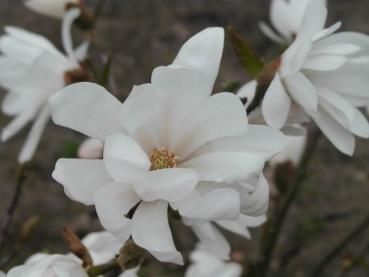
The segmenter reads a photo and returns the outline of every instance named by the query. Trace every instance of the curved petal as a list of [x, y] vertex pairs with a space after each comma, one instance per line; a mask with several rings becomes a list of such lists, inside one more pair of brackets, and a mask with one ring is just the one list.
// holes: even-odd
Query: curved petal
[[190, 194], [195, 187], [198, 181], [198, 176], [196, 171], [188, 169], [178, 168], [172, 168], [168, 169], [164, 169], [152, 171], [148, 173], [144, 178], [132, 184], [136, 192], [143, 200], [148, 202], [157, 200], [178, 201], [184, 198], [189, 194]]
[[188, 220], [190, 220], [193, 222], [202, 222], [218, 220], [225, 219], [237, 219], [240, 214], [240, 197], [238, 192], [232, 189], [226, 188], [218, 188], [203, 195], [196, 191], [183, 200], [176, 203], [174, 207], [178, 209], [180, 214]]
[[188, 67], [204, 73], [207, 78], [207, 88], [204, 92], [209, 94], [211, 92], [218, 73], [224, 45], [224, 32], [223, 28], [215, 27], [207, 28], [190, 38], [181, 48], [177, 56], [173, 62], [173, 64]]
[[303, 73], [296, 73], [290, 76], [289, 76], [284, 79], [285, 84], [291, 96], [305, 111], [309, 113], [313, 113], [317, 111], [318, 107], [318, 99], [317, 92], [314, 86], [309, 79], [305, 77]]
[[273, 128], [263, 125], [249, 125], [247, 132], [243, 135], [220, 139], [209, 143], [205, 145], [195, 152], [195, 156], [197, 156], [209, 153], [226, 152], [244, 152], [254, 154], [267, 159], [285, 149], [286, 141], [285, 136], [279, 131]]
[[65, 12], [66, 4], [69, 2], [73, 2], [77, 3], [77, 0], [55, 0], [51, 1], [43, 0], [28, 0], [24, 3], [28, 8], [36, 12], [44, 15], [53, 17], [58, 18], [62, 18]]
[[35, 115], [37, 111], [37, 110], [33, 108], [32, 110], [28, 109], [23, 111], [10, 122], [7, 126], [2, 129], [1, 134], [1, 140], [4, 142], [8, 140], [19, 132], [26, 124], [30, 122]]
[[[179, 127], [176, 133], [171, 134], [177, 138], [173, 139], [174, 143], [171, 148], [181, 159], [184, 159], [198, 148], [206, 143], [220, 138], [241, 135], [247, 131], [247, 118], [245, 110], [241, 102], [235, 95], [228, 93], [219, 93], [209, 98], [189, 111], [187, 116], [180, 122], [177, 123]], [[222, 126], [221, 130], [218, 126]]]
[[309, 38], [313, 38], [316, 34], [323, 30], [326, 22], [328, 12], [326, 7], [324, 1], [320, 0], [310, 0], [306, 7], [304, 16], [303, 17], [298, 34], [300, 36], [304, 36]]
[[270, 27], [264, 22], [259, 22], [259, 27], [263, 34], [268, 38], [274, 42], [280, 44], [285, 44], [287, 43], [287, 39], [285, 39], [278, 34]]
[[125, 133], [126, 131], [119, 117], [122, 104], [120, 102], [101, 86], [91, 83], [83, 82], [68, 86], [50, 98], [49, 102], [51, 107], [53, 121], [57, 124], [80, 132], [88, 136], [104, 141], [108, 135], [116, 133]]
[[324, 111], [320, 111], [317, 115], [313, 116], [313, 118], [316, 123], [322, 131], [337, 149], [343, 153], [347, 155], [352, 156], [354, 152], [355, 146], [355, 139], [351, 132], [349, 131], [341, 125], [328, 114]]
[[262, 104], [262, 110], [263, 116], [267, 124], [273, 127], [278, 129], [282, 128], [285, 123], [290, 112], [291, 104], [291, 100], [286, 91], [283, 85], [278, 73], [277, 72], [267, 91], [263, 99]]
[[105, 170], [105, 168], [102, 160], [93, 160], [71, 159], [59, 159], [56, 164], [55, 169], [52, 174], [52, 177], [58, 182], [63, 185], [68, 194], [73, 200], [83, 203], [86, 205], [92, 205], [94, 202], [93, 196], [96, 190], [112, 181]]
[[316, 55], [310, 56], [303, 66], [303, 69], [322, 71], [327, 71], [334, 70], [342, 66], [346, 63], [347, 59], [345, 56], [335, 55], [329, 55], [323, 54], [325, 55], [319, 54], [321, 55]]
[[197, 249], [203, 250], [210, 253], [214, 256], [224, 260], [228, 260], [231, 250], [230, 246], [228, 242], [220, 232], [210, 223], [202, 223], [204, 224], [199, 224], [191, 226], [194, 232], [198, 238], [199, 242], [197, 246]]
[[177, 251], [173, 242], [171, 231], [169, 226], [167, 213], [168, 207], [168, 203], [160, 200], [152, 202], [141, 202], [134, 214], [132, 221], [132, 237], [135, 243], [148, 251], [161, 262], [170, 262], [182, 265], [183, 261], [182, 255]]
[[124, 215], [128, 214], [131, 209], [140, 201], [140, 199], [131, 187], [127, 185], [115, 183], [108, 184], [110, 185], [102, 187], [95, 192], [94, 196], [95, 208], [101, 223], [104, 228], [113, 234], [123, 242], [127, 240], [131, 234], [131, 220], [125, 217]]
[[369, 138], [369, 123], [366, 117], [357, 109], [355, 109], [355, 112], [351, 128], [351, 132], [352, 132], [357, 136], [364, 138]]
[[194, 169], [198, 172], [200, 181], [208, 181], [232, 183], [233, 182], [249, 178], [259, 172], [263, 169], [265, 160], [260, 155], [238, 152], [226, 152], [222, 153], [210, 153], [198, 156], [185, 162], [180, 165], [182, 167]]
[[28, 161], [32, 159], [33, 156], [40, 141], [44, 129], [50, 118], [50, 109], [48, 105], [45, 105], [45, 106], [42, 110], [38, 116], [31, 129], [27, 137], [25, 144], [23, 145], [21, 150], [18, 156], [18, 161], [19, 163], [23, 163]]
[[115, 134], [107, 137], [105, 143], [103, 156], [106, 169], [110, 176], [120, 183], [131, 183], [142, 179], [149, 170], [151, 164], [149, 159], [138, 143], [128, 136], [121, 134]]

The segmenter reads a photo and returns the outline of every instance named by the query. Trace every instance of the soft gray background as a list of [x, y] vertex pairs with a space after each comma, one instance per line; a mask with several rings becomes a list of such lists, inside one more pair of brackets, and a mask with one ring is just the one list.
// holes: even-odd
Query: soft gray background
[[[105, 51], [114, 53], [113, 73], [117, 81], [121, 98], [128, 94], [133, 85], [147, 82], [154, 67], [170, 63], [181, 45], [189, 36], [208, 26], [224, 26], [232, 24], [250, 41], [260, 55], [271, 58], [279, 51], [278, 47], [263, 37], [257, 26], [258, 21], [268, 20], [268, 0], [106, 0], [106, 6], [98, 25], [97, 38], [100, 45]], [[312, 177], [306, 184], [303, 195], [299, 200], [289, 220], [285, 233], [285, 238], [280, 244], [279, 252], [283, 255], [290, 253], [288, 272], [293, 276], [302, 276], [322, 258], [323, 254], [365, 215], [369, 212], [368, 204], [369, 190], [369, 141], [358, 140], [356, 155], [352, 158], [343, 156], [325, 141], [321, 145], [318, 154], [313, 162], [311, 171]], [[50, 174], [57, 158], [65, 153], [70, 146], [81, 141], [83, 137], [71, 131], [54, 126], [50, 123], [44, 135], [34, 162], [35, 174], [33, 181], [28, 184], [21, 200], [12, 234], [18, 230], [20, 222], [33, 215], [41, 216], [42, 221], [33, 238], [25, 247], [17, 263], [21, 262], [28, 255], [36, 251], [47, 250], [51, 252], [66, 251], [60, 235], [62, 228], [65, 224], [82, 235], [91, 230], [99, 230], [99, 224], [93, 217], [93, 212], [87, 208], [71, 201], [65, 197], [61, 187], [51, 180]], [[33, 13], [24, 8], [21, 0], [0, 0], [0, 29], [5, 25], [16, 25], [45, 35], [60, 45], [59, 32], [60, 22]], [[343, 29], [369, 33], [369, 0], [331, 0], [329, 4], [329, 24], [339, 20], [343, 21]], [[23, 132], [6, 144], [0, 144], [0, 212], [6, 207], [13, 192], [16, 163], [16, 154], [27, 132]], [[222, 82], [228, 80], [247, 81], [248, 77], [233, 53], [227, 40], [217, 90]], [[256, 231], [253, 242], [245, 242], [233, 237], [234, 249], [246, 249], [247, 256], [255, 255], [258, 236]], [[178, 237], [179, 247], [187, 249], [191, 247], [192, 236], [181, 233]], [[351, 250], [357, 252], [368, 243], [368, 231], [353, 244]], [[161, 265], [156, 263], [156, 267], [144, 276], [161, 276]], [[338, 262], [331, 267], [326, 276], [335, 276], [339, 267]], [[368, 272], [356, 271], [350, 276], [368, 276]], [[0, 126], [6, 124], [9, 119], [0, 114]], [[81, 34], [77, 32], [76, 37], [81, 38]], [[95, 1], [86, 1], [92, 5]], [[170, 276], [178, 276], [171, 272]]]

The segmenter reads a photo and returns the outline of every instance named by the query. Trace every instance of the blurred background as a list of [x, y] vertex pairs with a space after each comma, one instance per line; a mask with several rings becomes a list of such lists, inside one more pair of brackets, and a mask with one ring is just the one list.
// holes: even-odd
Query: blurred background
[[[258, 21], [268, 21], [269, 0], [105, 0], [106, 4], [97, 26], [96, 38], [100, 47], [104, 52], [113, 54], [112, 73], [116, 79], [119, 92], [119, 97], [122, 101], [134, 85], [148, 82], [154, 66], [170, 64], [183, 42], [193, 34], [208, 26], [225, 26], [232, 24], [246, 38], [259, 54], [267, 58], [273, 58], [281, 49], [264, 37], [258, 27]], [[280, 260], [274, 262], [274, 266], [281, 262], [288, 276], [301, 276], [321, 259], [326, 252], [369, 212], [369, 141], [357, 139], [356, 155], [352, 158], [342, 155], [324, 139], [320, 145], [311, 167], [311, 177], [305, 184], [301, 195], [290, 216], [278, 249]], [[71, 201], [64, 194], [62, 187], [50, 178], [56, 159], [60, 157], [72, 157], [84, 137], [74, 132], [54, 125], [50, 122], [44, 134], [33, 163], [34, 173], [31, 181], [27, 183], [17, 211], [9, 240], [13, 240], [17, 231], [25, 220], [33, 216], [39, 216], [42, 220], [30, 241], [24, 245], [20, 255], [14, 260], [13, 265], [21, 263], [30, 254], [40, 251], [48, 251], [52, 253], [67, 251], [61, 235], [63, 226], [68, 226], [82, 236], [93, 230], [101, 230], [92, 209]], [[21, 0], [0, 0], [0, 33], [5, 25], [14, 25], [45, 35], [60, 47], [60, 21], [41, 16], [30, 11], [24, 7]], [[343, 21], [343, 30], [357, 31], [369, 34], [369, 0], [329, 0], [329, 23]], [[17, 165], [16, 157], [28, 129], [23, 131], [6, 144], [0, 144], [0, 213], [5, 210], [14, 191], [14, 177]], [[222, 83], [229, 80], [244, 82], [250, 79], [237, 59], [227, 39], [216, 91], [220, 91]], [[235, 250], [242, 250], [247, 257], [255, 255], [261, 230], [253, 230], [253, 241], [247, 241], [228, 234]], [[174, 230], [178, 230], [176, 238], [178, 248], [188, 251], [193, 247], [194, 237], [187, 229], [174, 223]], [[172, 266], [153, 263], [147, 276], [180, 276]], [[369, 235], [367, 231], [351, 245], [350, 251], [359, 251], [369, 243]], [[332, 276], [339, 271], [340, 265], [338, 261], [327, 269], [327, 276]], [[369, 271], [353, 271], [352, 276], [369, 276]], [[0, 114], [0, 126], [4, 126], [10, 119]], [[78, 41], [82, 41], [83, 35], [77, 31], [75, 35]], [[96, 1], [87, 1], [93, 7]], [[0, 90], [0, 100], [5, 95]], [[163, 274], [168, 268], [172, 273]], [[12, 243], [8, 243], [8, 247], [12, 247]]]

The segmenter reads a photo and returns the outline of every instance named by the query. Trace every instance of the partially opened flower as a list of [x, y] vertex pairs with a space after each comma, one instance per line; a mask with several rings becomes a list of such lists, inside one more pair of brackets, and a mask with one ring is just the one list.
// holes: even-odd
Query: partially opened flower
[[6, 141], [16, 134], [29, 122], [34, 120], [34, 122], [27, 139], [18, 157], [18, 161], [22, 163], [31, 159], [39, 142], [44, 128], [50, 117], [50, 111], [48, 105], [48, 98], [68, 84], [77, 80], [85, 79], [86, 74], [78, 62], [86, 56], [87, 48], [85, 43], [77, 52], [73, 50], [70, 33], [71, 25], [74, 19], [78, 17], [79, 13], [78, 9], [74, 9], [67, 14], [63, 23], [63, 42], [66, 54], [61, 53], [49, 40], [42, 36], [14, 27], [5, 27], [6, 33], [0, 39], [0, 49], [3, 55], [0, 58], [0, 85], [8, 91], [2, 105], [2, 111], [7, 115], [16, 117], [1, 131], [1, 140]]
[[63, 18], [63, 17], [67, 10], [67, 5], [70, 4], [77, 4], [81, 1], [79, 0], [26, 0], [24, 4], [25, 4], [25, 6], [34, 11], [43, 15], [44, 15], [57, 18]]
[[24, 265], [18, 266], [13, 268], [8, 272], [7, 277], [30, 277], [28, 276], [37, 277], [51, 276], [56, 277], [88, 277], [88, 274], [82, 266], [82, 262], [77, 258], [73, 256], [54, 254], [55, 255], [41, 254], [35, 254], [28, 259]]
[[333, 34], [340, 26], [340, 22], [327, 29], [323, 29], [327, 15], [327, 8], [321, 0], [311, 0], [307, 7], [299, 32], [294, 42], [281, 57], [281, 62], [278, 70], [266, 93], [262, 103], [262, 114], [268, 125], [278, 128], [284, 127], [293, 106], [297, 105], [312, 118], [332, 143], [342, 152], [349, 155], [353, 154], [355, 146], [355, 139], [354, 135], [365, 138], [369, 138], [369, 124], [358, 108], [367, 106], [369, 96], [367, 92], [369, 85], [369, 37], [363, 34], [348, 32]]
[[[261, 29], [265, 36], [266, 36], [275, 42], [281, 44], [288, 44], [292, 43], [298, 32], [303, 18], [306, 7], [310, 0], [272, 0], [270, 8], [270, 20], [273, 27], [277, 32], [276, 32], [264, 22], [260, 22], [259, 25]], [[322, 2], [326, 2], [326, 0], [321, 0]]]
[[192, 252], [190, 257], [192, 264], [188, 268], [185, 273], [185, 277], [215, 277], [213, 276], [220, 277], [240, 277], [242, 273], [242, 268], [239, 264], [230, 262], [226, 262], [219, 258], [214, 256], [212, 252], [204, 251], [199, 249]]
[[[54, 122], [81, 132], [104, 142], [103, 160], [62, 159], [57, 162], [53, 177], [64, 186], [67, 194], [73, 199], [88, 205], [94, 204], [103, 227], [124, 241], [131, 235], [135, 243], [146, 249], [161, 261], [182, 263], [182, 256], [175, 248], [168, 222], [168, 207], [178, 210], [179, 214], [200, 220], [229, 219], [237, 219], [240, 215], [240, 204], [241, 192], [223, 185], [219, 191], [203, 195], [197, 195], [195, 203], [202, 205], [200, 210], [190, 212], [185, 203], [194, 197], [196, 185], [200, 181], [216, 182], [222, 184], [230, 184], [256, 176], [262, 171], [266, 159], [280, 150], [284, 141], [281, 133], [268, 127], [256, 128], [247, 125], [247, 118], [242, 104], [236, 96], [230, 93], [221, 93], [210, 96], [219, 68], [223, 47], [224, 32], [222, 28], [209, 28], [192, 37], [181, 49], [173, 64], [166, 67], [159, 67], [154, 70], [150, 83], [135, 87], [123, 105], [101, 87], [94, 84], [84, 83], [69, 86], [51, 98], [52, 113]], [[255, 205], [258, 205], [266, 199], [257, 199]]]

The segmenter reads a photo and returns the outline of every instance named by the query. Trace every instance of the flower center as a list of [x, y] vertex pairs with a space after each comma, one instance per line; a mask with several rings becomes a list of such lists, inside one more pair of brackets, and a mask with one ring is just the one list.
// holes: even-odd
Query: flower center
[[164, 147], [163, 147], [159, 149], [154, 148], [150, 156], [150, 160], [151, 164], [150, 170], [158, 170], [168, 168], [172, 168], [176, 167], [176, 166], [179, 161], [178, 157], [175, 154]]

